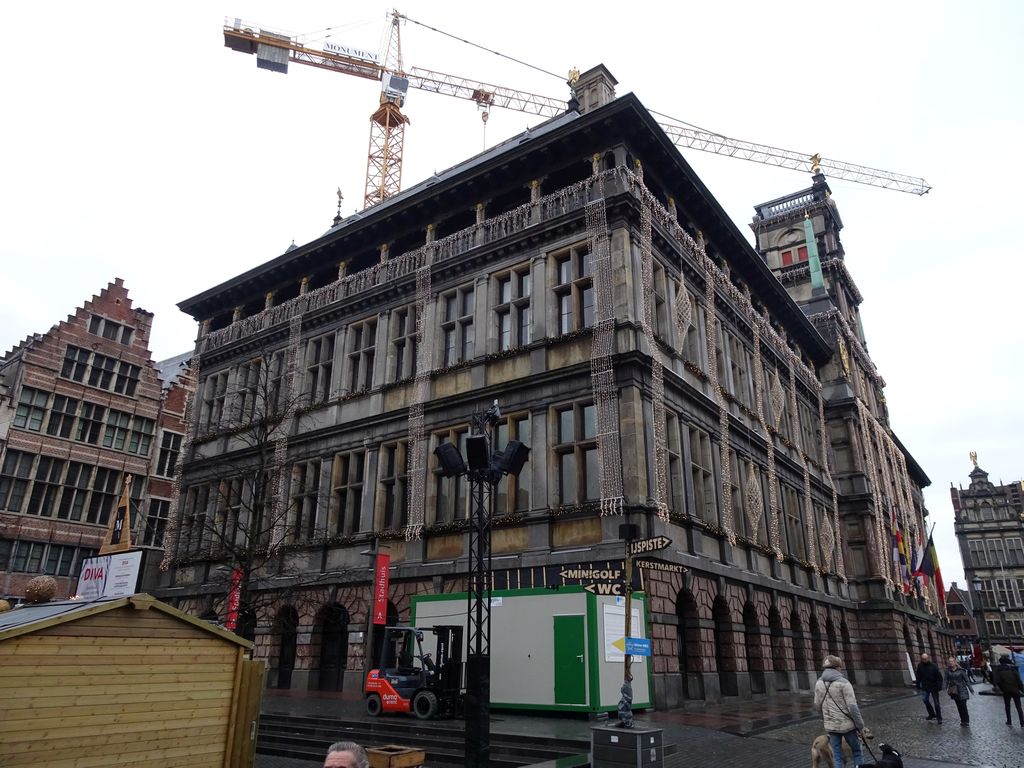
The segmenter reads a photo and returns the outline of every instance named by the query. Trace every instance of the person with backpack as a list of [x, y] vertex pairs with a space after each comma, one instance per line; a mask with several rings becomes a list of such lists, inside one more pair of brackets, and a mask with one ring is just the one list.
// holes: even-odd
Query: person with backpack
[[814, 703], [815, 709], [822, 712], [824, 725], [832, 750], [834, 768], [844, 768], [842, 745], [844, 739], [849, 746], [852, 754], [852, 766], [859, 766], [864, 762], [859, 736], [865, 726], [852, 685], [842, 673], [843, 665], [842, 658], [829, 654], [822, 663], [823, 673], [815, 684]]

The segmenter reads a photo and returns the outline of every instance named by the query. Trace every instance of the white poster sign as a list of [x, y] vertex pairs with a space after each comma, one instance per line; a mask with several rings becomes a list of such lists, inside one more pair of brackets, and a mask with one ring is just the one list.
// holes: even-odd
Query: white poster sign
[[[625, 634], [625, 611], [623, 606], [604, 604], [603, 609], [605, 662], [624, 662]], [[644, 637], [643, 628], [640, 621], [640, 613], [638, 608], [631, 608], [631, 637]], [[632, 664], [643, 663], [644, 656], [632, 656]]]
[[120, 597], [135, 594], [142, 555], [142, 551], [135, 551], [90, 558], [84, 561], [78, 583], [77, 592], [78, 597], [84, 600], [92, 600], [102, 597]]

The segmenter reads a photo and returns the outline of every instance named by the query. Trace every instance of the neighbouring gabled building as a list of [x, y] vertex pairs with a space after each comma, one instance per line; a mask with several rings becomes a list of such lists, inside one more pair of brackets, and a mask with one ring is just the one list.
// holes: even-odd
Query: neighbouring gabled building
[[[29, 579], [44, 572], [58, 578], [58, 597], [73, 596], [82, 560], [98, 551], [110, 514], [122, 492], [125, 475], [133, 475], [132, 508], [136, 543], [158, 546], [160, 524], [146, 519], [151, 499], [150, 474], [159, 474], [153, 460], [168, 428], [183, 434], [182, 407], [164, 414], [164, 391], [148, 347], [153, 314], [133, 306], [121, 279], [117, 279], [47, 332], [32, 335], [0, 359], [0, 504], [0, 595], [19, 600]], [[162, 556], [161, 551], [147, 558], [152, 575]], [[159, 491], [170, 504], [170, 481], [165, 479]]]
[[[938, 619], [936, 602], [903, 596], [903, 575], [891, 555], [895, 530], [908, 540], [923, 533], [925, 475], [890, 430], [879, 377], [865, 350], [855, 309], [859, 298], [837, 250], [838, 215], [819, 174], [810, 190], [757, 207], [755, 250], [635, 96], [614, 97], [614, 78], [600, 65], [579, 77], [579, 102], [561, 115], [336, 224], [322, 236], [180, 303], [201, 325], [194, 357], [199, 390], [182, 461], [181, 504], [166, 540], [173, 587], [160, 593], [187, 610], [228, 615], [226, 584], [212, 575], [231, 573], [240, 626], [270, 663], [270, 684], [298, 688], [359, 687], [365, 644], [372, 573], [365, 555], [375, 544], [391, 554], [388, 623], [408, 619], [412, 595], [465, 589], [469, 500], [465, 480], [445, 477], [433, 452], [443, 442], [463, 443], [473, 415], [498, 399], [497, 449], [514, 437], [533, 449], [523, 471], [498, 485], [492, 547], [496, 589], [539, 588], [584, 583], [583, 572], [622, 568], [621, 522], [636, 523], [642, 536], [669, 536], [662, 561], [687, 570], [645, 569], [656, 705], [810, 688], [825, 653], [840, 653], [857, 683], [904, 683], [906, 652], [949, 653], [953, 641]], [[806, 215], [830, 279], [820, 281], [821, 257], [800, 258]]]
[[979, 623], [979, 636], [984, 645], [999, 644], [1017, 649], [1024, 648], [1024, 532], [1024, 481], [1002, 484], [991, 483], [987, 472], [978, 466], [976, 455], [972, 453], [973, 467], [969, 475], [970, 483], [967, 488], [951, 486], [950, 492], [955, 518], [954, 524], [968, 587]]
[[969, 591], [961, 589], [956, 582], [952, 582], [947, 592], [946, 599], [946, 606], [950, 627], [954, 634], [957, 646], [961, 653], [970, 653], [972, 645], [979, 639], [977, 622], [974, 617], [975, 612], [971, 602]]

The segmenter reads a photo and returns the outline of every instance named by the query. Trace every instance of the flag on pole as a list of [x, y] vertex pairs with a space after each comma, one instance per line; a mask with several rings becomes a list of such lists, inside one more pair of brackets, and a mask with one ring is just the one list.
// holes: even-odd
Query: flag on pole
[[935, 547], [932, 535], [930, 535], [926, 545], [922, 563], [915, 575], [919, 574], [934, 580], [939, 602], [945, 612], [945, 592], [941, 574], [937, 551]]
[[125, 474], [123, 492], [114, 513], [109, 522], [106, 536], [98, 554], [103, 555], [129, 551], [131, 547], [131, 529], [130, 514], [131, 492], [133, 480], [131, 474]]

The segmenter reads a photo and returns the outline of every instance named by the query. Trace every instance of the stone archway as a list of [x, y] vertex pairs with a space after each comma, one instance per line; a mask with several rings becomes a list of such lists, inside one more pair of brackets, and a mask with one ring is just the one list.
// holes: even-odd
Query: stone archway
[[825, 630], [827, 645], [827, 653], [843, 656], [845, 652], [839, 645], [838, 639], [834, 622], [832, 616], [828, 615], [826, 619]]
[[345, 607], [334, 602], [321, 610], [319, 620], [316, 625], [314, 643], [319, 649], [319, 670], [317, 678], [317, 689], [323, 691], [339, 691], [343, 690], [344, 674], [348, 659], [348, 636], [349, 614]]
[[812, 665], [816, 668], [823, 661], [825, 656], [832, 651], [826, 649], [824, 643], [824, 637], [822, 633], [820, 624], [816, 615], [812, 613], [809, 618], [808, 625], [810, 640], [811, 651], [810, 653]]
[[700, 618], [697, 603], [692, 593], [684, 589], [679, 592], [676, 599], [679, 664], [679, 669], [683, 679], [682, 693], [686, 699], [701, 700], [705, 698], [701, 652]]
[[275, 619], [273, 629], [274, 638], [277, 642], [276, 673], [275, 687], [279, 689], [290, 689], [292, 685], [292, 674], [295, 666], [297, 646], [297, 632], [299, 620], [298, 612], [293, 606], [285, 605], [279, 611]]
[[759, 623], [757, 613], [753, 602], [747, 601], [744, 606], [743, 614], [745, 646], [751, 693], [756, 694], [765, 694], [767, 689], [765, 674], [766, 668], [762, 629]]
[[798, 688], [804, 690], [810, 689], [809, 662], [807, 646], [802, 623], [798, 612], [795, 608], [791, 613], [790, 622], [794, 655], [794, 663]]
[[769, 626], [775, 685], [775, 690], [786, 691], [790, 690], [789, 670], [790, 666], [786, 646], [786, 639], [781, 614], [776, 607], [772, 606], [769, 612]]
[[738, 696], [738, 691], [736, 651], [733, 634], [733, 624], [728, 605], [724, 597], [720, 596], [715, 599], [712, 608], [712, 615], [714, 630], [714, 638], [716, 665], [718, 674], [720, 693], [724, 696]]

